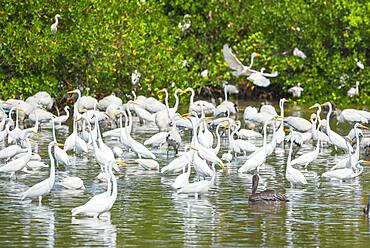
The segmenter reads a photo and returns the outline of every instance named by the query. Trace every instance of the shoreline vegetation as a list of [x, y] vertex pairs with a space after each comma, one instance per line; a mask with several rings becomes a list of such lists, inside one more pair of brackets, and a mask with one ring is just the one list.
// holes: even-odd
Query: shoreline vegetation
[[[58, 1], [45, 2], [40, 0], [19, 2], [12, 0], [0, 5], [0, 37], [0, 93], [0, 99], [17, 98], [25, 99], [39, 91], [49, 92], [55, 99], [61, 99], [66, 91], [79, 87], [85, 94], [100, 98], [113, 92], [120, 97], [127, 97], [133, 89], [138, 95], [155, 96], [160, 89], [167, 88], [171, 95], [176, 88], [194, 87], [200, 97], [221, 96], [224, 82], [239, 86], [239, 99], [276, 101], [282, 97], [290, 97], [289, 89], [299, 83], [304, 89], [301, 98], [295, 99], [301, 104], [329, 101], [335, 102], [339, 106], [356, 105], [369, 106], [370, 72], [368, 68], [370, 36], [370, 22], [367, 14], [370, 8], [370, 3], [362, 3], [346, 0], [330, 2], [322, 1], [308, 4], [303, 1], [265, 1], [260, 3], [241, 1], [217, 1], [201, 2], [193, 0], [127, 1], [79, 1], [72, 4]], [[257, 87], [244, 76], [235, 77], [223, 57], [222, 50], [224, 44], [228, 44], [242, 64], [248, 64], [253, 51], [259, 55], [255, 60], [255, 68], [264, 68], [268, 71], [276, 71], [280, 74], [271, 80], [271, 85], [266, 88]], [[347, 93], [355, 84], [359, 81], [359, 94], [349, 98]], [[304, 53], [305, 59], [294, 53], [295, 47]], [[59, 14], [58, 23], [51, 28], [57, 14]], [[357, 65], [361, 61], [363, 69]]]

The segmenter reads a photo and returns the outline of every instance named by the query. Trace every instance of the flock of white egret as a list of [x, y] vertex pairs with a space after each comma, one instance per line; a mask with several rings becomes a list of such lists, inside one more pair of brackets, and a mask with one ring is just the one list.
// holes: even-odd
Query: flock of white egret
[[[238, 169], [238, 173], [251, 173], [256, 175], [277, 146], [284, 146], [284, 142], [290, 143], [285, 172], [285, 180], [293, 187], [302, 187], [310, 183], [302, 172], [317, 158], [322, 148], [331, 146], [344, 152], [348, 155], [320, 176], [332, 180], [349, 180], [360, 176], [364, 169], [361, 164], [370, 164], [360, 158], [360, 149], [369, 149], [370, 141], [363, 133], [362, 129], [368, 129], [367, 125], [370, 120], [370, 112], [354, 109], [334, 110], [330, 102], [312, 105], [311, 119], [284, 115], [284, 106], [289, 100], [281, 99], [279, 103], [280, 115], [272, 105], [265, 104], [259, 109], [250, 106], [244, 109], [243, 122], [237, 120], [238, 107], [227, 98], [230, 86], [224, 86], [225, 99], [217, 106], [203, 100], [194, 101], [195, 93], [192, 88], [178, 89], [174, 92], [175, 103], [173, 107], [169, 107], [169, 95], [166, 89], [160, 90], [166, 95], [165, 104], [152, 97], [137, 96], [133, 91], [133, 99], [125, 103], [113, 94], [98, 100], [90, 96], [82, 96], [78, 89], [67, 93], [79, 95], [73, 106], [65, 106], [65, 115], [57, 116], [48, 111], [53, 105], [53, 100], [47, 92], [40, 92], [25, 100], [11, 99], [1, 102], [0, 115], [0, 142], [4, 145], [0, 152], [0, 158], [4, 164], [0, 166], [0, 173], [16, 181], [18, 173], [36, 172], [47, 165], [41, 161], [41, 157], [33, 151], [32, 146], [34, 142], [32, 138], [45, 124], [53, 127], [53, 138], [48, 147], [50, 173], [49, 177], [34, 185], [20, 195], [20, 199], [38, 199], [41, 205], [42, 197], [52, 191], [55, 183], [56, 165], [74, 166], [70, 158], [71, 152], [83, 156], [94, 155], [99, 166], [99, 171], [91, 170], [99, 180], [107, 183], [106, 191], [94, 196], [84, 204], [71, 209], [72, 217], [80, 214], [97, 217], [110, 211], [118, 195], [117, 180], [113, 172], [120, 170], [119, 165], [126, 165], [123, 150], [137, 154], [135, 162], [146, 170], [155, 170], [163, 174], [178, 174], [171, 186], [178, 194], [194, 195], [197, 199], [200, 194], [206, 193], [215, 183], [217, 167], [234, 166], [232, 160], [245, 161]], [[288, 201], [284, 195], [271, 190], [257, 193], [259, 175], [253, 179], [253, 191], [250, 199], [254, 201]], [[154, 125], [158, 126], [158, 133], [147, 139], [143, 144], [134, 139], [131, 134], [133, 125]], [[83, 179], [76, 175], [62, 179], [58, 184], [70, 190], [81, 190], [85, 188]], [[334, 112], [338, 121], [353, 124], [353, 128], [348, 135], [341, 135], [332, 130], [330, 119]], [[55, 138], [59, 127], [72, 118], [72, 131], [63, 144]], [[162, 168], [152, 147], [163, 147], [168, 149], [167, 156], [173, 156], [173, 160]], [[180, 98], [185, 98], [190, 91], [189, 112], [182, 114], [178, 113]], [[293, 157], [299, 147], [312, 145], [312, 151]], [[120, 146], [109, 147], [104, 140], [109, 138], [119, 140]], [[183, 142], [183, 136], [188, 129], [192, 136], [190, 143]], [[328, 110], [325, 118], [321, 119], [321, 106], [326, 106]], [[22, 125], [30, 121], [33, 127], [21, 129]], [[103, 131], [100, 126], [103, 121], [108, 128]], [[261, 147], [256, 145], [258, 140], [264, 140]], [[222, 144], [227, 152], [220, 154]], [[242, 129], [242, 122], [247, 128]], [[70, 107], [74, 113], [69, 113]]]

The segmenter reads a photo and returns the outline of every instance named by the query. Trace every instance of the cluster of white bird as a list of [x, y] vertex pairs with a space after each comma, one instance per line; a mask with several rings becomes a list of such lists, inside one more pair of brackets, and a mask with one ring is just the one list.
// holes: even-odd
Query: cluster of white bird
[[[259, 71], [252, 69], [254, 58], [259, 55], [256, 53], [252, 53], [250, 63], [248, 66], [243, 65], [241, 62], [231, 50], [226, 43], [223, 48], [223, 52], [224, 58], [228, 65], [233, 70], [232, 74], [237, 77], [243, 75], [248, 76], [248, 80], [260, 87], [267, 87], [271, 84], [269, 77], [278, 77], [278, 72], [268, 73], [264, 73], [265, 68], [263, 68]], [[300, 83], [297, 83], [296, 85], [288, 89], [288, 91], [294, 97], [300, 98], [304, 90]], [[355, 87], [351, 87], [347, 92], [347, 95], [351, 98], [359, 94], [359, 81], [356, 81]], [[296, 47], [293, 50], [292, 54], [295, 56], [305, 60], [307, 57], [305, 53]], [[360, 70], [364, 70], [364, 65], [360, 60], [356, 59], [356, 65]]]
[[[60, 125], [69, 119], [69, 107], [65, 107], [66, 115], [57, 117], [45, 110], [53, 105], [53, 99], [45, 92], [41, 92], [25, 101], [12, 99], [1, 103], [0, 141], [5, 145], [0, 152], [0, 158], [5, 160], [6, 164], [0, 167], [0, 173], [10, 173], [10, 177], [23, 172], [27, 173], [29, 169], [36, 171], [45, 165], [41, 160], [40, 156], [32, 152], [30, 136], [38, 131], [41, 126], [50, 123], [53, 128], [53, 139], [50, 143], [48, 149], [50, 160], [50, 177], [31, 187], [21, 195], [21, 199], [38, 198], [41, 204], [42, 197], [52, 190], [55, 180], [55, 163], [73, 166], [67, 152], [73, 152], [84, 156], [93, 153], [100, 167], [96, 177], [101, 181], [107, 181], [107, 189], [104, 193], [96, 195], [83, 205], [72, 209], [72, 215], [82, 214], [98, 216], [109, 211], [117, 198], [118, 190], [114, 170], [119, 171], [119, 164], [124, 165], [122, 148], [137, 155], [136, 163], [147, 170], [157, 170], [162, 174], [179, 173], [171, 186], [180, 194], [193, 194], [197, 197], [211, 188], [216, 178], [216, 165], [224, 166], [237, 159], [246, 161], [237, 171], [241, 173], [258, 172], [277, 146], [287, 140], [291, 142], [286, 167], [286, 179], [292, 186], [308, 184], [304, 174], [296, 167], [300, 165], [306, 167], [316, 159], [322, 147], [332, 145], [347, 152], [348, 156], [335, 164], [332, 169], [322, 174], [323, 177], [342, 180], [358, 177], [363, 171], [362, 163], [369, 163], [360, 159], [360, 147], [368, 149], [370, 145], [369, 138], [364, 138], [361, 128], [370, 121], [370, 113], [362, 110], [348, 109], [335, 111], [338, 121], [356, 123], [346, 138], [332, 130], [329, 121], [333, 111], [331, 103], [322, 104], [330, 108], [325, 119], [320, 119], [321, 105], [316, 103], [313, 107], [318, 109], [311, 116], [311, 121], [298, 117], [284, 115], [284, 104], [287, 100], [281, 99], [279, 105], [281, 112], [279, 116], [272, 105], [263, 105], [259, 111], [253, 107], [246, 107], [243, 120], [249, 129], [241, 129], [241, 122], [234, 119], [238, 110], [235, 104], [227, 99], [227, 92], [234, 87], [225, 85], [225, 100], [217, 106], [203, 100], [194, 101], [195, 93], [191, 87], [185, 90], [177, 89], [174, 94], [176, 101], [173, 107], [169, 107], [167, 89], [160, 90], [166, 94], [165, 104], [154, 98], [134, 95], [134, 99], [124, 104], [121, 99], [112, 94], [99, 101], [89, 96], [81, 96], [80, 90], [73, 90], [68, 93], [77, 93], [78, 97], [73, 108], [73, 131], [66, 139], [63, 145], [57, 142], [55, 132], [55, 125]], [[133, 113], [142, 125], [156, 125], [160, 131], [141, 144], [131, 136], [134, 123]], [[151, 147], [160, 147], [165, 144], [174, 149], [176, 156], [171, 162], [161, 168]], [[77, 175], [61, 179], [60, 185], [69, 189], [84, 189], [83, 181]], [[189, 113], [181, 115], [177, 112], [179, 105], [179, 94], [183, 95], [190, 91]], [[317, 142], [314, 150], [293, 159], [293, 148], [307, 145], [311, 139]], [[189, 145], [182, 142], [182, 130], [192, 130], [192, 139]], [[35, 123], [33, 127], [21, 130], [20, 125], [24, 119], [30, 119]], [[122, 146], [109, 147], [102, 139], [117, 139]], [[219, 157], [222, 136], [228, 137], [225, 147], [228, 151]], [[101, 132], [100, 122], [107, 122], [112, 129]], [[257, 147], [255, 141], [263, 138], [263, 147]], [[185, 146], [185, 152], [177, 155], [179, 148]], [[268, 143], [268, 130], [272, 130], [272, 137]], [[253, 130], [262, 126], [263, 134]], [[193, 169], [195, 173], [194, 181], [190, 179]], [[13, 119], [14, 111], [16, 114], [15, 125]], [[291, 131], [286, 135], [286, 127]], [[351, 145], [355, 141], [355, 150]], [[10, 110], [7, 115], [4, 109]], [[214, 147], [214, 136], [217, 140]]]

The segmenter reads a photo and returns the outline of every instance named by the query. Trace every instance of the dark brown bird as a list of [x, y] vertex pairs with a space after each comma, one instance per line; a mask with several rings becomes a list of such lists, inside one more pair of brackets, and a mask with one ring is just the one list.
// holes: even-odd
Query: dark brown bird
[[364, 214], [368, 216], [369, 215], [370, 203], [370, 195], [369, 193], [368, 202], [368, 203], [363, 209]]
[[285, 202], [289, 201], [285, 195], [277, 192], [274, 190], [268, 189], [258, 193], [256, 192], [258, 187], [259, 180], [259, 176], [258, 175], [254, 175], [252, 179], [252, 193], [249, 197], [249, 201], [253, 202], [268, 201], [285, 201]]

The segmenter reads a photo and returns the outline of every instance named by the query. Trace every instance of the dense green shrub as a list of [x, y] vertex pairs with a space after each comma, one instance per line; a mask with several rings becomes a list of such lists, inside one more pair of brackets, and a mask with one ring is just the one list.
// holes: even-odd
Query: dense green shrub
[[[304, 86], [303, 102], [331, 100], [343, 104], [351, 103], [370, 104], [370, 99], [366, 97], [370, 90], [367, 80], [370, 74], [367, 66], [370, 40], [369, 2], [348, 0], [318, 1], [287, 0], [243, 1], [190, 0], [128, 1], [85, 0], [75, 1], [8, 0], [0, 3], [0, 93], [2, 98], [27, 96], [44, 89], [58, 98], [68, 89], [80, 86], [94, 95], [100, 96], [115, 91], [123, 96], [135, 88], [140, 94], [155, 94], [158, 89], [173, 85], [184, 88], [190, 86], [200, 90], [204, 85], [221, 86], [223, 79], [249, 89], [252, 93], [257, 92], [244, 77], [234, 78], [222, 57], [222, 45], [227, 42], [241, 60], [248, 64], [250, 54], [254, 51], [262, 55], [256, 61], [255, 68], [266, 67], [268, 71], [277, 70], [280, 74], [265, 91], [273, 90], [276, 96], [286, 95], [288, 88], [299, 82]], [[347, 90], [354, 85], [356, 80], [360, 81], [361, 95], [350, 100], [346, 95]], [[49, 28], [58, 12], [61, 16], [57, 33], [53, 35]], [[141, 74], [140, 85], [131, 85], [131, 73], [137, 69]], [[307, 59], [303, 60], [293, 56], [292, 51], [295, 46], [306, 53]], [[179, 22], [184, 23], [190, 19], [191, 24], [189, 29], [183, 31], [179, 26]], [[359, 58], [365, 65], [365, 70], [359, 70], [354, 59]], [[200, 74], [205, 68], [209, 71], [208, 78], [201, 78]]]

